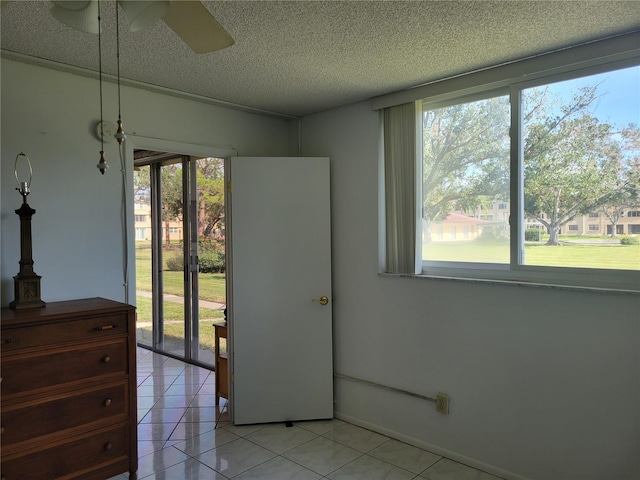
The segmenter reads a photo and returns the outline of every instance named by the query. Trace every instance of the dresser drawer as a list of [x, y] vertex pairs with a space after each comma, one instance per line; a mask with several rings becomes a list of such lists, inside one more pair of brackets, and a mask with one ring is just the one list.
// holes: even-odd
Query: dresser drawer
[[53, 345], [59, 345], [70, 342], [85, 341], [90, 341], [115, 335], [128, 334], [128, 316], [126, 312], [121, 313], [81, 318], [53, 323], [32, 324], [13, 328], [9, 327], [2, 329], [0, 344], [3, 352], [9, 352], [29, 348]]
[[12, 445], [29, 440], [48, 435], [54, 434], [97, 422], [112, 424], [125, 420], [129, 414], [127, 401], [128, 397], [128, 385], [126, 380], [104, 386], [99, 386], [49, 397], [27, 402], [17, 402], [11, 405], [3, 405], [1, 421], [3, 429], [1, 439], [3, 453], [13, 451]]
[[89, 379], [107, 375], [124, 375], [129, 372], [127, 339], [122, 338], [95, 344], [69, 347], [44, 351], [34, 351], [24, 354], [6, 354], [3, 349], [2, 362], [2, 395], [4, 400], [15, 394], [19, 394], [47, 387]]
[[40, 450], [32, 449], [19, 453], [3, 456], [1, 467], [3, 480], [53, 480], [64, 477], [66, 479], [74, 478], [80, 479], [91, 478], [91, 472], [118, 463], [123, 465], [122, 472], [128, 467], [128, 452], [129, 432], [127, 424], [123, 423], [113, 427], [104, 428], [83, 436], [77, 436], [69, 439], [64, 443], [54, 443]]

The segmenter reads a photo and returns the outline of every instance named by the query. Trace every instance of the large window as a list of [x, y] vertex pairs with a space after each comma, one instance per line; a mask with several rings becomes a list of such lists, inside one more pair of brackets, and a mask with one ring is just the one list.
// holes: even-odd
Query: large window
[[[507, 206], [509, 199], [509, 127], [510, 111], [508, 95], [501, 95], [474, 101], [434, 108], [425, 103], [422, 114], [422, 259], [429, 261], [444, 261], [509, 263], [509, 230]], [[469, 233], [465, 236], [457, 235], [457, 231], [464, 229]], [[450, 234], [442, 236], [435, 235], [442, 230]]]
[[[421, 205], [422, 255], [424, 273], [442, 273], [443, 269], [465, 269], [477, 276], [479, 270], [509, 270], [514, 278], [547, 277], [550, 284], [577, 269], [640, 270], [640, 246], [617, 238], [623, 227], [618, 225], [600, 238], [580, 238], [587, 220], [596, 211], [602, 212], [613, 224], [621, 219], [623, 211], [640, 207], [640, 126], [640, 66], [615, 68], [603, 66], [601, 72], [589, 75], [565, 73], [562, 78], [555, 77], [524, 84], [513, 84], [506, 90], [475, 94], [471, 101], [466, 97], [430, 102], [428, 98], [420, 101], [419, 130], [422, 134], [422, 152], [419, 164], [422, 181]], [[527, 266], [566, 268], [562, 270], [527, 270]]]
[[[640, 205], [639, 187], [640, 133], [640, 67], [635, 66], [522, 89], [521, 125], [523, 133], [524, 217], [542, 223], [546, 232], [546, 242], [539, 244], [524, 243], [522, 263], [526, 265], [558, 266], [629, 270], [640, 270], [640, 247], [626, 248], [616, 236], [602, 238], [600, 244], [595, 244], [592, 236], [585, 241], [570, 235], [563, 235], [563, 226], [571, 219], [582, 219], [595, 210], [603, 211], [610, 221], [617, 222], [627, 207]], [[569, 225], [570, 232], [576, 228]]]
[[[533, 84], [513, 84], [506, 90], [476, 94], [472, 100], [451, 98], [446, 104], [422, 99], [419, 129], [422, 134], [422, 156], [419, 166], [422, 176], [421, 217], [423, 273], [442, 273], [442, 268], [476, 271], [483, 269], [519, 272], [518, 278], [527, 278], [527, 266], [561, 267], [576, 269], [640, 270], [640, 245], [620, 241], [621, 224], [600, 239], [580, 237], [592, 211], [601, 211], [613, 222], [618, 221], [626, 209], [640, 206], [639, 184], [640, 172], [640, 66], [621, 68], [604, 67], [601, 73], [540, 80]], [[545, 272], [550, 281], [572, 271], [549, 271]]]
[[[385, 172], [394, 171], [393, 182], [385, 182], [387, 230], [387, 271], [393, 273], [418, 273], [431, 276], [501, 280], [533, 283], [640, 290], [640, 237], [629, 212], [640, 211], [640, 75], [637, 37], [629, 36], [584, 46], [427, 85], [374, 100], [374, 108], [385, 108]], [[416, 176], [401, 163], [415, 150], [398, 148], [400, 142], [411, 143], [409, 113], [405, 107], [414, 99]], [[410, 261], [405, 261], [402, 268], [389, 267], [389, 259], [412, 250], [415, 237], [415, 272]], [[395, 201], [415, 186], [415, 205]], [[416, 218], [415, 230], [402, 225], [403, 218]], [[598, 217], [603, 225], [591, 223]]]

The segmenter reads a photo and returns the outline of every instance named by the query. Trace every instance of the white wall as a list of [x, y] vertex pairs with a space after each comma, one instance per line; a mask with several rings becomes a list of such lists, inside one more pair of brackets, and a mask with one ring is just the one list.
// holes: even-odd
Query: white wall
[[[620, 480], [640, 478], [640, 332], [638, 316], [640, 301], [634, 296], [456, 282], [382, 277], [378, 276], [378, 117], [365, 103], [305, 118], [303, 122], [303, 155], [329, 156], [332, 160], [332, 178], [335, 368], [338, 372], [421, 393], [447, 392], [452, 399], [450, 416], [437, 414], [432, 403], [341, 380], [336, 385], [338, 415], [469, 461], [477, 465], [483, 463], [532, 479]], [[29, 155], [35, 171], [29, 203], [37, 212], [33, 219], [35, 271], [42, 276], [42, 298], [47, 301], [94, 296], [123, 300], [120, 179], [115, 143], [107, 145], [107, 158], [111, 167], [103, 178], [95, 167], [100, 145], [91, 132], [99, 114], [97, 83], [91, 79], [2, 59], [1, 206], [0, 210], [2, 306], [13, 299], [13, 277], [18, 271], [20, 222], [13, 211], [22, 201], [14, 189], [13, 162], [20, 150]], [[240, 155], [283, 155], [296, 153], [293, 122], [219, 108], [126, 87], [122, 92], [125, 128], [130, 135], [162, 138], [170, 142], [236, 149]], [[105, 118], [115, 120], [115, 87], [107, 84]]]
[[332, 198], [335, 371], [344, 374], [428, 395], [441, 391], [451, 395], [450, 416], [437, 414], [433, 403], [341, 379], [336, 380], [336, 413], [341, 417], [466, 461], [515, 478], [547, 480], [616, 480], [640, 478], [640, 300], [638, 296], [441, 280], [382, 277], [378, 275], [379, 116], [365, 103], [307, 117], [302, 122], [302, 155], [330, 156], [332, 163]]
[[[16, 155], [22, 151], [29, 156], [33, 167], [33, 180], [28, 202], [36, 211], [32, 221], [34, 271], [42, 277], [42, 298], [45, 302], [95, 296], [124, 300], [120, 162], [115, 142], [105, 144], [106, 158], [111, 167], [103, 177], [96, 167], [99, 159], [100, 143], [95, 136], [94, 128], [99, 118], [98, 82], [89, 78], [3, 59], [1, 93], [2, 120], [1, 129], [1, 282], [2, 306], [14, 299], [13, 278], [19, 271], [19, 219], [14, 212], [20, 205], [22, 197], [15, 191], [14, 164]], [[167, 146], [176, 145], [201, 150], [198, 146], [212, 147], [212, 153], [229, 152], [245, 155], [285, 155], [296, 152], [297, 146], [296, 122], [232, 110], [133, 88], [122, 88], [122, 108], [124, 124], [130, 143], [147, 147], [155, 142]], [[104, 84], [104, 118], [115, 123], [117, 116], [116, 89], [113, 84]], [[130, 157], [126, 168], [131, 172], [132, 166]]]

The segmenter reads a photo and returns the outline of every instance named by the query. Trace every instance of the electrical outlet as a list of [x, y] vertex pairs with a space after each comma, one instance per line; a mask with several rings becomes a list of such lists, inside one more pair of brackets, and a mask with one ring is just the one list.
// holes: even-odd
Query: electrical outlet
[[449, 395], [442, 393], [438, 393], [436, 399], [436, 408], [437, 412], [447, 415], [449, 414], [449, 405], [450, 399]]

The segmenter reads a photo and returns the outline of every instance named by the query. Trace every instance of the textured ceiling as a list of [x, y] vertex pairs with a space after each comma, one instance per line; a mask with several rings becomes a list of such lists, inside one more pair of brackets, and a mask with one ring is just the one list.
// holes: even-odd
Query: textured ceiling
[[[134, 81], [231, 103], [294, 116], [302, 116], [470, 71], [569, 46], [640, 29], [640, 1], [587, 1], [202, 1], [237, 42], [231, 48], [197, 56], [161, 21], [145, 31], [130, 33], [121, 14], [121, 76]], [[28, 61], [41, 59], [94, 71], [98, 69], [98, 36], [76, 31], [56, 21], [49, 13], [51, 2], [14, 0], [1, 8], [1, 44], [3, 57]], [[115, 75], [115, 0], [103, 0], [103, 70]]]

